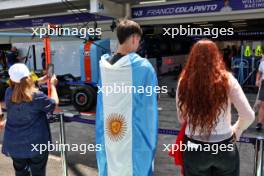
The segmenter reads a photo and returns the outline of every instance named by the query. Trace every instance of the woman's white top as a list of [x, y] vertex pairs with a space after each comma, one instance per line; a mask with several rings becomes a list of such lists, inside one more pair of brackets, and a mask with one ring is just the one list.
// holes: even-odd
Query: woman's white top
[[[218, 122], [215, 128], [212, 130], [211, 135], [208, 140], [205, 135], [203, 136], [199, 135], [199, 128], [198, 126], [192, 138], [193, 139], [201, 141], [210, 142], [217, 142], [222, 141], [229, 138], [235, 133], [238, 140], [243, 132], [245, 130], [252, 124], [255, 118], [255, 115], [240, 85], [234, 76], [230, 73], [229, 78], [230, 90], [228, 94], [228, 103], [226, 108], [218, 117]], [[231, 105], [232, 103], [235, 107], [238, 113], [238, 119], [233, 126], [231, 123]], [[181, 112], [179, 111], [178, 98], [178, 90], [176, 93], [176, 101], [177, 115], [180, 122], [181, 123], [183, 122], [183, 118], [181, 116]], [[189, 138], [191, 135], [191, 124], [187, 124], [186, 131], [185, 129], [185, 133]]]

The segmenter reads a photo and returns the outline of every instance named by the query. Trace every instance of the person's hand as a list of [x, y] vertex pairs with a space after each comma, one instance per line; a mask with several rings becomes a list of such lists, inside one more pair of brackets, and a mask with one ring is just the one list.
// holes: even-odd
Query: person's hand
[[233, 125], [232, 128], [233, 134], [237, 142], [238, 141], [239, 141], [240, 138], [243, 132], [243, 131], [238, 128], [237, 125], [237, 124]]
[[6, 120], [2, 120], [4, 121], [0, 121], [0, 132], [4, 129], [6, 122]]
[[55, 74], [51, 77], [50, 81], [51, 85], [52, 85], [56, 86], [58, 82], [58, 81]]
[[39, 78], [38, 81], [38, 85], [46, 84], [47, 80], [48, 82], [48, 77], [49, 76], [45, 75], [44, 76]]

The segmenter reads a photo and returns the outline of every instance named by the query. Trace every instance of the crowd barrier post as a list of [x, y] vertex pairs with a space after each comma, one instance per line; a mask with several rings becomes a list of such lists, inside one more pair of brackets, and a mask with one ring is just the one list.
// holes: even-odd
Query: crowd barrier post
[[262, 176], [263, 174], [263, 142], [264, 138], [262, 137], [258, 137], [256, 138], [255, 153], [255, 161], [254, 172], [254, 176]]
[[62, 171], [63, 175], [64, 176], [68, 176], [67, 162], [67, 158], [66, 151], [64, 145], [66, 144], [65, 133], [64, 118], [63, 112], [59, 114], [60, 122], [60, 144], [61, 144], [60, 146], [62, 167], [63, 173]]

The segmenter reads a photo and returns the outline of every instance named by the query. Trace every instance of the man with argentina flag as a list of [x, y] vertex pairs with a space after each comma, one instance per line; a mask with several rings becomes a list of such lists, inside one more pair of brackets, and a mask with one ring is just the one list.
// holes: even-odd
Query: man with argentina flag
[[158, 125], [157, 98], [157, 92], [159, 88], [157, 84], [157, 79], [155, 71], [147, 59], [142, 58], [135, 53], [138, 49], [142, 32], [141, 28], [136, 22], [128, 20], [121, 20], [117, 28], [117, 36], [120, 44], [116, 54], [112, 57], [108, 55], [103, 55], [100, 62], [100, 79], [98, 87], [99, 88], [97, 100], [96, 125], [96, 144], [101, 146], [101, 150], [96, 152], [99, 176], [153, 176], [153, 165], [156, 147], [157, 143]]

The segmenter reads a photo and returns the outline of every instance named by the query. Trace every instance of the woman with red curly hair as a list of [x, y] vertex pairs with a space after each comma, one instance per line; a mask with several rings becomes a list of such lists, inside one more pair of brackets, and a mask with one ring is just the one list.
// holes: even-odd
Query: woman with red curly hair
[[[215, 43], [209, 40], [199, 40], [192, 48], [188, 60], [180, 77], [176, 96], [177, 114], [181, 124], [187, 124], [185, 131], [184, 143], [187, 147], [183, 154], [184, 176], [239, 176], [239, 154], [236, 146], [235, 141], [239, 139], [243, 131], [249, 127], [254, 120], [254, 113], [244, 93], [237, 80], [226, 69], [222, 57], [218, 48]], [[238, 112], [239, 118], [233, 126], [231, 123], [231, 104], [233, 104]]]

